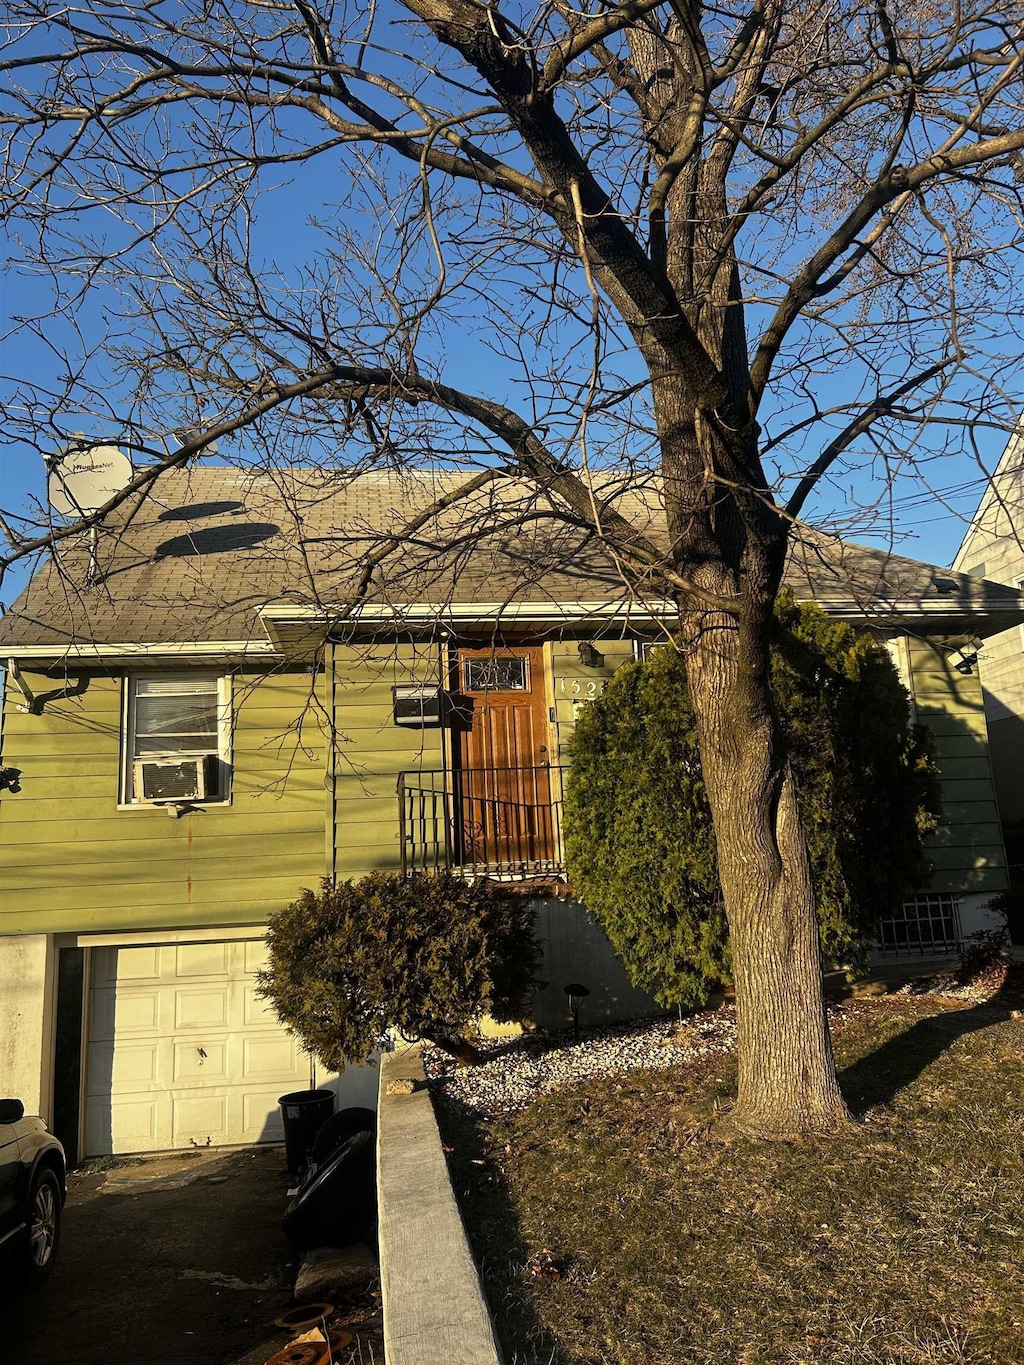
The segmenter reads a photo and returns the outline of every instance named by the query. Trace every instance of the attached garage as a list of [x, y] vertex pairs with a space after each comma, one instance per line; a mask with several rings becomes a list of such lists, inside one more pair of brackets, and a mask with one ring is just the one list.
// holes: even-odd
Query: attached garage
[[[309, 1059], [257, 994], [255, 974], [264, 962], [265, 948], [262, 939], [92, 947], [86, 1025], [84, 1154], [88, 1156], [278, 1141], [282, 1138], [278, 1097], [288, 1091], [309, 1086]], [[341, 1078], [316, 1078], [339, 1091], [339, 1104], [375, 1105], [377, 1071], [369, 1068], [347, 1071]]]

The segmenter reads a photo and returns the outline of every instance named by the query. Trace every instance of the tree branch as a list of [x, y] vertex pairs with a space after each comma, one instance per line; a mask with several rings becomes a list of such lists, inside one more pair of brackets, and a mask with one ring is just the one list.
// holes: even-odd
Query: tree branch
[[914, 390], [937, 376], [950, 366], [963, 360], [960, 352], [945, 358], [913, 376], [885, 394], [880, 394], [846, 425], [843, 430], [821, 453], [803, 475], [784, 509], [786, 516], [793, 520], [798, 518], [808, 498], [820, 479], [839, 456], [861, 435], [868, 431], [876, 420], [891, 413], [899, 401]]

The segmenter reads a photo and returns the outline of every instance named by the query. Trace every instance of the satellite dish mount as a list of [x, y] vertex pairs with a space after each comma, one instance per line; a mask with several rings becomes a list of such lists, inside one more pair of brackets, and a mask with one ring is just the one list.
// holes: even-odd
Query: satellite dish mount
[[[97, 512], [114, 496], [128, 485], [134, 473], [130, 459], [119, 447], [87, 440], [82, 433], [75, 433], [62, 451], [46, 458], [48, 472], [47, 493], [50, 506], [58, 515], [76, 520]], [[94, 525], [89, 528], [87, 586], [93, 586], [99, 579], [98, 554], [98, 528]]]

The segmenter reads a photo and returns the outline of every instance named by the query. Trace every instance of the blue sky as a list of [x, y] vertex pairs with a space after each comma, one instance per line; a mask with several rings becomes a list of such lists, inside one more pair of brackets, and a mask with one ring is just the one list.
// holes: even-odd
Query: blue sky
[[[975, 458], [964, 454], [939, 457], [942, 436], [937, 431], [920, 437], [927, 486], [908, 474], [897, 474], [874, 527], [867, 528], [862, 519], [850, 538], [893, 547], [899, 552], [939, 564], [950, 563], [984, 487], [984, 470], [993, 468], [1005, 443], [1005, 431], [978, 429]], [[288, 288], [300, 288], [306, 263], [328, 259], [331, 224], [360, 231], [359, 210], [350, 203], [342, 212], [332, 201], [332, 173], [345, 167], [318, 160], [302, 170], [273, 173], [274, 184], [265, 183], [251, 220], [254, 252]], [[520, 266], [512, 249], [495, 265], [493, 278], [483, 266], [479, 286], [453, 306], [453, 319], [444, 336], [427, 340], [426, 350], [449, 383], [505, 400], [529, 417], [522, 383], [513, 363], [487, 347], [488, 334], [500, 331], [502, 308], [519, 320], [522, 292], [501, 284], [501, 269], [511, 280]], [[39, 338], [23, 332], [4, 344], [0, 366], [8, 396], [21, 385], [52, 385], [59, 357], [94, 339], [119, 309], [116, 274], [95, 289], [74, 319], [48, 324]], [[883, 486], [877, 469], [840, 472], [822, 485], [807, 512], [810, 520], [857, 522], [857, 509], [874, 502]], [[45, 498], [45, 472], [39, 451], [12, 439], [0, 445], [0, 504], [9, 509], [29, 511], [31, 500]], [[62, 410], [67, 428], [108, 440], [115, 436], [120, 413], [129, 414], [131, 383], [108, 362], [95, 362], [92, 381], [109, 399], [110, 413], [104, 430], [74, 412], [73, 399]], [[16, 243], [10, 243], [8, 271], [1, 284], [3, 312], [9, 317], [47, 311], [47, 281], [25, 271]], [[824, 408], [863, 388], [863, 377], [838, 368], [832, 375], [816, 377], [815, 400]], [[554, 342], [565, 347], [565, 369], [585, 378], [585, 356], [581, 356], [581, 331], [568, 328]], [[754, 255], [772, 236], [785, 237], [786, 226], [768, 219], [752, 242]], [[8, 576], [0, 596], [8, 603], [25, 581], [27, 569], [21, 566]], [[1020, 342], [991, 333], [993, 350], [1019, 359]], [[459, 217], [449, 223], [452, 262], [460, 260]], [[411, 263], [427, 277], [431, 266], [429, 246]], [[225, 445], [225, 458], [245, 458], [245, 444]], [[329, 229], [311, 225], [309, 215], [319, 213]], [[800, 453], [804, 462], [816, 453], [813, 448]], [[816, 225], [804, 219], [809, 240]], [[794, 248], [805, 256], [804, 244], [797, 241]], [[751, 331], [759, 319], [749, 317]], [[1003, 410], [1013, 408], [1012, 395]]]
[[[952, 561], [984, 487], [984, 477], [974, 459], [962, 455], [944, 457], [928, 469], [930, 489], [923, 488], [917, 479], [909, 477], [898, 480], [893, 489], [891, 527], [883, 524], [869, 534], [858, 533], [857, 540], [880, 545], [893, 544], [897, 552], [944, 566]], [[5, 446], [0, 452], [3, 507], [28, 511], [34, 500], [45, 501], [45, 468], [37, 451], [23, 444]], [[497, 359], [475, 345], [470, 356], [449, 355], [448, 373], [455, 383], [474, 384], [478, 392], [501, 394], [508, 391], [508, 375]], [[822, 489], [810, 511], [811, 519], [843, 516], [858, 504], [877, 496], [877, 486], [871, 478], [863, 475], [835, 481]], [[50, 376], [49, 353], [39, 344], [8, 341], [2, 361], [3, 371], [25, 380], [46, 382]], [[23, 310], [39, 297], [33, 283], [10, 271], [2, 282], [3, 310], [9, 314]], [[979, 432], [978, 446], [986, 466], [993, 469], [1006, 442], [1005, 432]], [[8, 574], [1, 599], [8, 605], [27, 582], [28, 567], [20, 564]], [[227, 446], [223, 454], [231, 459], [243, 453], [242, 445]], [[830, 401], [828, 384], [824, 384], [821, 395], [822, 403]], [[74, 415], [69, 413], [69, 423], [75, 428]]]

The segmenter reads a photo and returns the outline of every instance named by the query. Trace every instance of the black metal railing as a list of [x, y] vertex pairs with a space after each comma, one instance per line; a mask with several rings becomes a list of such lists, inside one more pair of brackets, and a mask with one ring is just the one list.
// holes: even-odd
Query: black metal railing
[[563, 873], [562, 826], [564, 767], [543, 765], [534, 767], [461, 769], [449, 772], [411, 770], [399, 774], [398, 791], [402, 869], [404, 873], [452, 867], [475, 873], [514, 878], [558, 877]]
[[876, 950], [882, 954], [898, 956], [907, 955], [947, 955], [957, 951], [962, 942], [962, 934], [959, 916], [959, 898], [953, 893], [922, 893], [905, 902], [894, 915], [883, 920], [879, 924]]

